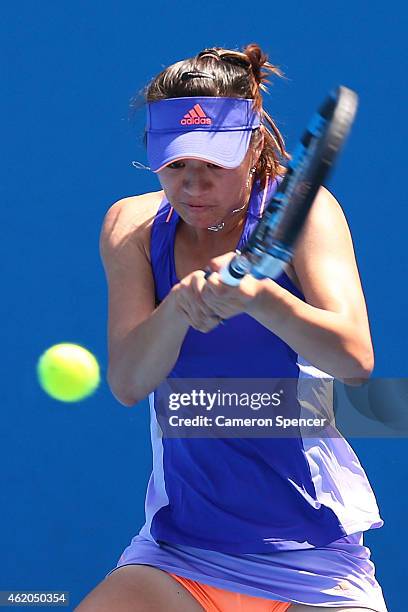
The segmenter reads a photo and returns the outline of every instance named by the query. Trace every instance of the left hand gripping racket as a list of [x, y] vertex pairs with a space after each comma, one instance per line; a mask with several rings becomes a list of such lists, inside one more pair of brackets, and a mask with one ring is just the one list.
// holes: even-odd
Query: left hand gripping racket
[[327, 97], [312, 118], [293, 154], [284, 177], [277, 191], [269, 202], [262, 217], [253, 231], [244, 249], [235, 256], [228, 265], [219, 272], [222, 282], [231, 286], [237, 286], [245, 274], [250, 274], [258, 279], [267, 278], [276, 279], [293, 257], [296, 242], [318, 191], [320, 187], [328, 177], [331, 168], [346, 139], [352, 125], [358, 105], [358, 98], [355, 92], [343, 86], [339, 87]]

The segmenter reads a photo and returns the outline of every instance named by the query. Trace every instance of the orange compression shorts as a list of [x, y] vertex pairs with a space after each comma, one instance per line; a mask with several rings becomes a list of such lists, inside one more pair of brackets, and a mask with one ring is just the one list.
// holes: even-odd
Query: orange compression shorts
[[206, 612], [286, 612], [291, 605], [290, 603], [278, 601], [237, 593], [205, 584], [168, 572], [166, 572], [185, 587], [193, 596]]

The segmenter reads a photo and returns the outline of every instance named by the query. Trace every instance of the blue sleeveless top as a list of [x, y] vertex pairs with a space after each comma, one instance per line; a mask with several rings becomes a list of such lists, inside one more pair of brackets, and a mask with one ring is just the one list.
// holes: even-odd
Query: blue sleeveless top
[[[148, 539], [228, 553], [260, 553], [318, 547], [337, 540], [343, 536], [383, 525], [372, 489], [355, 453], [342, 436], [320, 439], [300, 436], [293, 438], [164, 438], [158, 422], [155, 408], [156, 392], [149, 394], [153, 467], [146, 495], [146, 522], [139, 534]], [[189, 327], [178, 358], [168, 377], [173, 378], [298, 378], [297, 416], [301, 417], [303, 408], [310, 401], [319, 402], [316, 398], [306, 397], [307, 391], [301, 384], [304, 379], [333, 378], [308, 363], [280, 338], [247, 314], [239, 314], [206, 334]], [[163, 300], [177, 281], [174, 257], [174, 239], [179, 216], [164, 197], [154, 219], [151, 235], [151, 258], [157, 303]], [[278, 184], [275, 179], [261, 189], [259, 183], [254, 184], [244, 228], [237, 248], [242, 249]], [[286, 274], [282, 273], [276, 282], [301, 300], [306, 300]], [[320, 406], [322, 413], [328, 408]]]

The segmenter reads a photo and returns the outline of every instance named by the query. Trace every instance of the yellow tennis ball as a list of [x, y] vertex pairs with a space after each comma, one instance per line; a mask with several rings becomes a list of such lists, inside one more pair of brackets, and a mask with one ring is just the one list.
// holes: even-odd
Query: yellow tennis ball
[[51, 347], [42, 354], [37, 365], [38, 379], [43, 390], [53, 398], [65, 402], [76, 402], [84, 399], [93, 393], [99, 385], [100, 379], [100, 371], [98, 362], [92, 353], [80, 345], [69, 343], [61, 343]]

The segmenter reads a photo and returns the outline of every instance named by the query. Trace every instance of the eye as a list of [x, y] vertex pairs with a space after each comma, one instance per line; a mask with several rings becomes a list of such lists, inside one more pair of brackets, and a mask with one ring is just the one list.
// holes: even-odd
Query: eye
[[[181, 161], [175, 161], [168, 164], [167, 164], [166, 168], [173, 169], [178, 169], [186, 167], [184, 162], [180, 160]], [[224, 169], [220, 166], [212, 163], [206, 163], [207, 167], [213, 170], [220, 170]]]
[[176, 169], [183, 167], [184, 164], [180, 161], [176, 161], [171, 163], [166, 166], [167, 168]]

